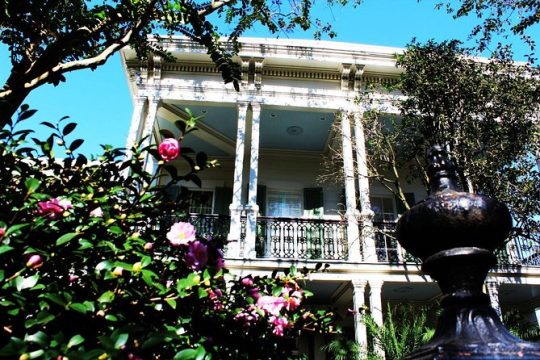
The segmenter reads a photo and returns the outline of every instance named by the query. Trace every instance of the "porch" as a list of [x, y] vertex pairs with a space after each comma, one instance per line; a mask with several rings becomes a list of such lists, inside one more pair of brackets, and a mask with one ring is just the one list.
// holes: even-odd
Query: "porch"
[[[282, 217], [258, 216], [256, 220], [256, 258], [306, 260], [326, 260], [349, 261], [349, 250], [346, 220], [296, 218]], [[359, 234], [369, 231], [372, 235], [376, 257], [376, 262], [392, 264], [407, 263], [418, 263], [417, 259], [405, 251], [399, 244], [394, 236], [395, 226], [395, 221], [375, 221], [367, 228], [366, 224], [359, 224]], [[524, 239], [517, 239], [506, 244], [505, 248], [499, 249], [496, 253], [499, 266], [540, 266], [540, 245]], [[192, 213], [187, 220], [194, 225], [199, 236], [208, 237], [220, 237], [227, 238], [230, 228], [231, 220], [230, 216]], [[242, 215], [241, 220], [240, 249], [243, 250], [246, 237], [246, 217]], [[365, 253], [365, 244], [360, 245], [360, 258], [366, 262], [368, 257]]]

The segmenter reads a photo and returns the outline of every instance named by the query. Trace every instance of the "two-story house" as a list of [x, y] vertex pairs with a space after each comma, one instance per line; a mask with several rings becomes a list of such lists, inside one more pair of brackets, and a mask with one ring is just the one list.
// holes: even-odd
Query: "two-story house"
[[[315, 294], [312, 301], [316, 305], [336, 307], [343, 318], [343, 324], [361, 345], [367, 342], [366, 329], [353, 309], [368, 306], [375, 320], [380, 324], [387, 305], [402, 302], [429, 303], [441, 295], [438, 286], [420, 271], [420, 266], [407, 256], [393, 238], [380, 233], [377, 229], [391, 229], [401, 211], [392, 194], [367, 178], [365, 140], [361, 120], [364, 112], [374, 107], [390, 116], [399, 115], [393, 103], [400, 95], [381, 91], [374, 103], [357, 102], [358, 92], [366, 82], [383, 84], [396, 81], [401, 70], [395, 66], [394, 54], [403, 50], [397, 48], [305, 40], [242, 39], [241, 53], [235, 58], [242, 70], [241, 90], [237, 92], [231, 84], [225, 84], [203, 47], [181, 37], [163, 41], [162, 46], [174, 56], [175, 62], [166, 62], [157, 55], [141, 61], [130, 48], [121, 52], [134, 104], [134, 109], [127, 146], [146, 136], [154, 143], [160, 143], [162, 129], [177, 133], [174, 121], [188, 116], [185, 108], [203, 119], [198, 122], [198, 130], [185, 137], [182, 146], [205, 152], [210, 158], [219, 160], [220, 166], [200, 172], [202, 187], [187, 183], [191, 218], [200, 234], [220, 234], [228, 237], [227, 266], [237, 274], [268, 274], [277, 269], [286, 269], [292, 265], [313, 267], [320, 262], [331, 265], [326, 271], [311, 274], [306, 285]], [[534, 317], [535, 308], [540, 307], [540, 256], [535, 248], [523, 243], [508, 244], [502, 264], [489, 274], [486, 286], [495, 308], [499, 311], [515, 307]], [[321, 171], [321, 160], [335, 140], [342, 141], [343, 163], [338, 183], [321, 185], [316, 180]], [[313, 337], [300, 341], [298, 347], [312, 358], [323, 359], [325, 355], [319, 350], [325, 339]], [[427, 195], [419, 182], [405, 187], [408, 198], [418, 201]], [[334, 131], [333, 124], [339, 124], [341, 132]], [[171, 164], [181, 167], [181, 160], [176, 160]]]

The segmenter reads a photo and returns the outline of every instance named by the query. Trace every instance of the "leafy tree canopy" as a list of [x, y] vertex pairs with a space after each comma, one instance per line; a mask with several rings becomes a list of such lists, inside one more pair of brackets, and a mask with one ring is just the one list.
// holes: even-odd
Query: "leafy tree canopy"
[[[485, 50], [492, 41], [494, 37], [500, 36], [504, 39], [508, 39], [509, 35], [514, 35], [522, 39], [534, 52], [535, 46], [535, 42], [528, 32], [532, 27], [540, 22], [540, 3], [536, 0], [461, 0], [457, 1], [437, 1], [436, 8], [444, 8], [449, 14], [453, 14], [454, 18], [459, 18], [471, 15], [475, 16], [481, 20], [473, 29], [471, 35], [477, 39], [478, 49], [481, 51]], [[532, 58], [533, 54], [528, 55]]]
[[[438, 43], [429, 40], [426, 44], [412, 43], [402, 55], [398, 56], [398, 65], [404, 69], [398, 83], [382, 90], [378, 84], [367, 84], [365, 93], [361, 94], [359, 100], [366, 104], [378, 101], [372, 94], [382, 91], [397, 91], [405, 97], [396, 99], [396, 105], [400, 110], [400, 116], [391, 116], [378, 111], [368, 111], [364, 116], [363, 125], [367, 141], [367, 162], [370, 177], [395, 194], [405, 209], [409, 207], [403, 190], [406, 183], [421, 180], [427, 186], [425, 151], [435, 144], [446, 146], [453, 156], [457, 165], [462, 187], [467, 191], [482, 193], [500, 200], [508, 205], [514, 217], [514, 235], [536, 241], [540, 240], [540, 180], [536, 158], [540, 152], [540, 86], [537, 69], [525, 65], [512, 63], [510, 54], [505, 54], [498, 59], [475, 59], [469, 56], [458, 41]], [[340, 164], [341, 151], [338, 147], [333, 152], [330, 163]], [[330, 173], [335, 173], [335, 168], [329, 167]]]
[[[538, 80], [538, 70], [524, 65], [518, 65], [506, 59], [512, 56], [484, 61], [470, 59], [457, 41], [438, 43], [431, 41], [423, 45], [412, 43], [403, 55], [398, 58], [398, 63], [405, 71], [398, 86], [407, 99], [400, 104], [403, 120], [398, 130], [403, 133], [396, 144], [407, 161], [422, 158], [427, 148], [436, 143], [445, 145], [455, 157], [464, 189], [485, 194], [501, 200], [508, 205], [514, 215], [516, 234], [538, 240], [539, 236], [538, 216], [540, 212], [540, 182], [534, 156], [540, 152], [540, 125], [538, 116], [540, 108], [540, 84]], [[423, 171], [423, 167], [418, 167], [413, 171], [419, 178]]]
[[[334, 36], [330, 26], [310, 17], [311, 0], [303, 0], [298, 2], [221, 0], [208, 2], [198, 2], [190, 0], [57, 0], [38, 1], [32, 0], [1, 0], [0, 5], [0, 42], [8, 46], [11, 56], [12, 70], [0, 92], [0, 126], [4, 125], [15, 112], [29, 92], [45, 83], [57, 84], [65, 80], [64, 74], [71, 71], [87, 68], [93, 69], [102, 64], [113, 54], [128, 44], [134, 47], [142, 58], [150, 51], [166, 56], [150, 35], [161, 36], [182, 34], [204, 46], [222, 73], [225, 82], [233, 82], [238, 88], [239, 70], [230, 57], [237, 49], [237, 39], [248, 29], [258, 22], [272, 33], [280, 31], [291, 31], [296, 28], [309, 29], [313, 24], [316, 28], [315, 36], [319, 37], [324, 33]], [[220, 33], [215, 25], [219, 16], [231, 29], [229, 33]], [[232, 52], [224, 48], [219, 41], [220, 36], [228, 36], [233, 45]], [[335, 0], [328, 0], [328, 4], [334, 4]]]

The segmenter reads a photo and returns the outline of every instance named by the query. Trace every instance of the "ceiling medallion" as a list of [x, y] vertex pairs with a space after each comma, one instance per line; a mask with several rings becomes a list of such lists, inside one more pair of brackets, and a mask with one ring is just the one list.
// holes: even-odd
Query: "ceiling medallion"
[[289, 126], [286, 130], [287, 134], [294, 136], [297, 136], [303, 133], [303, 129], [301, 127], [297, 126]]

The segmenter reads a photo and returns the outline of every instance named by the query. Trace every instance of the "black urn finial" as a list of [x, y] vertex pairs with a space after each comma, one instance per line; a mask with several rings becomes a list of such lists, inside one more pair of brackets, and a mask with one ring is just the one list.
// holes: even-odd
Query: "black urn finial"
[[494, 250], [503, 245], [511, 230], [512, 220], [509, 211], [504, 204], [484, 196], [459, 191], [455, 165], [446, 151], [440, 146], [435, 146], [428, 152], [428, 171], [431, 193], [425, 200], [420, 202], [404, 213], [398, 222], [396, 232], [398, 240], [407, 251], [423, 260], [422, 270], [437, 281], [443, 293], [442, 302], [443, 311], [440, 316], [435, 334], [431, 342], [411, 354], [407, 359], [540, 359], [540, 345], [524, 341], [512, 335], [506, 330], [490, 304], [489, 297], [481, 291], [488, 272], [496, 263]]
[[427, 156], [428, 164], [427, 173], [430, 180], [430, 188], [432, 194], [438, 191], [451, 190], [458, 190], [456, 168], [454, 163], [447, 152], [440, 146], [436, 145], [430, 149]]

